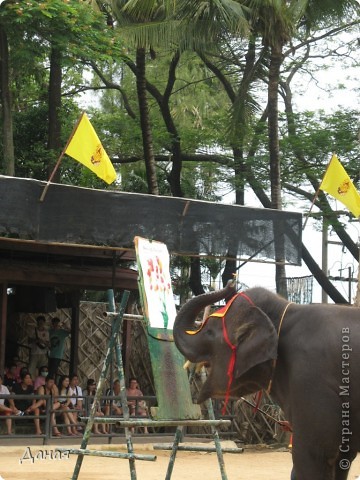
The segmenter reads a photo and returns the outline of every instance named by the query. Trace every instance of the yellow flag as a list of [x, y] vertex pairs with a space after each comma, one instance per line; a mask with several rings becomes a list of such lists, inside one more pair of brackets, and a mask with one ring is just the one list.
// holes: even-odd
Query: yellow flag
[[74, 134], [65, 150], [65, 153], [84, 165], [92, 171], [99, 177], [109, 184], [111, 184], [116, 178], [116, 173], [114, 168], [98, 137], [85, 112], [82, 115]]
[[357, 219], [360, 215], [360, 195], [344, 168], [335, 154], [334, 154], [329, 163], [323, 179], [319, 188], [328, 193], [345, 205], [353, 214]]

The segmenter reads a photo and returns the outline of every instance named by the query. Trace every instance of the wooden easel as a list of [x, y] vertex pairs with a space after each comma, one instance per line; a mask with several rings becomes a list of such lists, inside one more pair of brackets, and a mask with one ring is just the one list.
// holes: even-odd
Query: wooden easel
[[[110, 313], [113, 317], [112, 332], [89, 417], [83, 419], [87, 421], [80, 449], [58, 449], [78, 456], [74, 470], [72, 480], [77, 480], [79, 475], [84, 455], [99, 456], [104, 456], [129, 460], [130, 475], [131, 480], [136, 480], [135, 460], [155, 461], [157, 456], [134, 454], [131, 433], [131, 429], [138, 426], [168, 427], [175, 426], [176, 430], [172, 446], [168, 448], [163, 445], [154, 445], [155, 449], [172, 449], [165, 480], [170, 480], [178, 450], [216, 452], [222, 480], [227, 480], [222, 452], [241, 453], [243, 449], [233, 448], [222, 449], [217, 429], [221, 425], [230, 425], [230, 420], [216, 420], [210, 399], [206, 404], [210, 419], [202, 420], [200, 407], [192, 402], [189, 380], [186, 372], [183, 368], [184, 358], [177, 349], [173, 341], [172, 328], [173, 319], [169, 318], [169, 308], [175, 310], [172, 294], [170, 277], [168, 265], [169, 258], [166, 246], [158, 242], [151, 242], [136, 236], [135, 241], [139, 272], [139, 287], [144, 316], [144, 320], [147, 325], [149, 347], [154, 379], [158, 406], [151, 408], [151, 419], [134, 419], [129, 415], [119, 333], [122, 331], [122, 325], [129, 294], [128, 290], [124, 292], [118, 314], [115, 310], [114, 294], [112, 290], [108, 291]], [[149, 298], [146, 280], [144, 274], [144, 260], [141, 256], [141, 251], [140, 243], [148, 247], [152, 244], [160, 248], [161, 252], [166, 254], [167, 258], [156, 257], [161, 261], [163, 277], [168, 279], [167, 302], [154, 310], [154, 305], [148, 304], [157, 297]], [[120, 392], [123, 411], [123, 419], [109, 417], [95, 418], [96, 404], [100, 399], [109, 368], [112, 354], [115, 348], [121, 390]], [[125, 428], [126, 441], [128, 452], [124, 453], [109, 451], [88, 450], [87, 447], [94, 421], [98, 423], [116, 424]], [[192, 447], [180, 444], [183, 435], [183, 429], [187, 426], [210, 426], [216, 447]], [[151, 326], [150, 316], [154, 311], [157, 319]]]

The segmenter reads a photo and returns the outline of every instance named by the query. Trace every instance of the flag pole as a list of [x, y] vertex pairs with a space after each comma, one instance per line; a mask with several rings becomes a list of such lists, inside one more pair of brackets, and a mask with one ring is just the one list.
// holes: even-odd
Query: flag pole
[[[354, 302], [354, 306], [356, 307], [360, 307], [360, 236], [358, 239], [359, 256], [358, 263], [358, 275], [357, 288]], [[358, 220], [360, 226], [360, 217]]]
[[302, 229], [303, 230], [305, 229], [307, 222], [311, 213], [311, 212], [316, 200], [318, 197], [320, 189], [320, 187], [319, 187], [316, 192], [313, 198], [309, 211], [306, 216], [305, 219]]
[[333, 153], [330, 160], [329, 161], [325, 172], [318, 188], [314, 196], [308, 213], [305, 219], [304, 226], [303, 224], [302, 230], [304, 230], [306, 226], [308, 219], [311, 213], [313, 207], [317, 198], [318, 198], [319, 192], [321, 188], [320, 188], [327, 171], [328, 171], [330, 165], [334, 155], [336, 154], [334, 153]]
[[85, 113], [83, 111], [75, 125], [69, 138], [58, 159], [52, 172], [47, 183], [44, 188], [40, 198], [38, 201], [43, 202], [44, 199], [51, 182], [59, 166], [67, 148], [73, 137]]

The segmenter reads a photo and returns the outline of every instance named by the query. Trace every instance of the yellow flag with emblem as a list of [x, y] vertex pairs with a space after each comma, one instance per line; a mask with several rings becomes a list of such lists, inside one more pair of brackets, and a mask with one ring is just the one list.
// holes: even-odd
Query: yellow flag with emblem
[[348, 209], [356, 218], [360, 217], [360, 195], [341, 163], [335, 154], [334, 154], [331, 159], [319, 188], [324, 191], [325, 191], [345, 205]]
[[116, 172], [112, 164], [85, 112], [84, 112], [80, 119], [77, 127], [65, 150], [65, 153], [84, 165], [97, 175], [100, 178], [109, 184], [115, 181], [116, 177]]

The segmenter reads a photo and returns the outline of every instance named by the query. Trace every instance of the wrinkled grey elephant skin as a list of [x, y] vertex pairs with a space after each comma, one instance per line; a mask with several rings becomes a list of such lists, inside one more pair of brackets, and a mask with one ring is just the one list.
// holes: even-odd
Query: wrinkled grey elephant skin
[[[263, 288], [253, 288], [236, 297], [226, 315], [225, 325], [229, 340], [237, 348], [233, 379], [230, 393], [233, 398], [268, 388], [272, 379], [271, 396], [280, 406], [293, 429], [293, 460], [296, 480], [344, 480], [348, 478], [349, 468], [360, 447], [360, 309], [356, 307], [320, 304], [302, 305], [294, 304]], [[210, 365], [208, 377], [200, 393], [199, 403], [210, 397], [216, 398], [225, 396], [228, 385], [228, 369], [232, 351], [225, 339], [221, 318], [210, 318], [196, 334], [188, 333], [197, 329], [194, 322], [203, 308], [235, 293], [230, 283], [225, 289], [195, 297], [187, 302], [180, 310], [174, 323], [174, 337], [176, 346], [190, 362], [206, 362]]]

